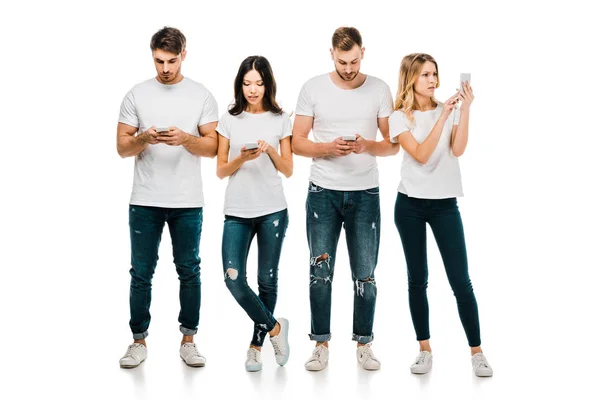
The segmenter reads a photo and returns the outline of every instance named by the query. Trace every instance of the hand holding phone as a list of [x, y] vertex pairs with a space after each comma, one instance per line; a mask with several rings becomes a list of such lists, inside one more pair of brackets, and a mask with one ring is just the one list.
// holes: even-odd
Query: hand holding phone
[[461, 73], [460, 76], [460, 83], [459, 87], [461, 91], [462, 89], [464, 84], [466, 83], [470, 84], [471, 76], [471, 74], [469, 73]]
[[472, 88], [470, 83], [471, 77], [471, 73], [461, 73], [460, 80], [459, 93], [459, 99], [462, 103], [461, 108], [469, 108], [474, 98]]
[[356, 141], [356, 136], [354, 135], [343, 135], [342, 138], [342, 140], [347, 141]]
[[249, 142], [245, 144], [245, 148], [246, 150], [250, 150], [257, 149], [258, 147], [258, 143], [256, 142]]
[[169, 127], [167, 126], [158, 126], [156, 127], [156, 131], [158, 134], [162, 134], [168, 132], [169, 132]]

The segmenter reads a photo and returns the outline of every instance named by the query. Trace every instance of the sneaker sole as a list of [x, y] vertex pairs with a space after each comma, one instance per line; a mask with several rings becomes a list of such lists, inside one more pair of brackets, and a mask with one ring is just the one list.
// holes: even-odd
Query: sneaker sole
[[368, 368], [363, 365], [359, 363], [359, 364], [362, 368], [363, 369], [369, 371], [375, 371], [380, 369], [381, 368], [380, 366]]
[[120, 363], [120, 368], [125, 369], [132, 369], [137, 367], [141, 365], [145, 360], [145, 359], [141, 361], [139, 362], [141, 363], [134, 365], [121, 365]]
[[249, 372], [257, 372], [262, 370], [262, 365], [257, 365], [259, 366], [246, 366], [246, 371]]
[[430, 372], [430, 370], [426, 371], [412, 371], [411, 369], [411, 373], [417, 375], [424, 375]]
[[188, 366], [193, 367], [203, 367], [205, 366], [205, 362], [198, 363], [192, 364], [186, 362], [184, 358], [180, 356], [180, 357], [184, 363]]
[[328, 365], [328, 362], [325, 362], [325, 364], [322, 368], [318, 369], [310, 367], [309, 367], [305, 365], [305, 368], [307, 371], [316, 372], [324, 370]]
[[486, 372], [482, 373], [476, 373], [475, 375], [478, 377], [491, 377], [493, 376], [493, 372], [489, 373]]

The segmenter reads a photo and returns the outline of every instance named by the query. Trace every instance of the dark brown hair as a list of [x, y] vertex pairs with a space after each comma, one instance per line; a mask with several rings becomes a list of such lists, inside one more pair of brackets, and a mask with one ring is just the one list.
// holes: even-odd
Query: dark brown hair
[[151, 40], [150, 47], [152, 51], [159, 49], [178, 55], [185, 50], [186, 43], [186, 39], [184, 35], [178, 29], [170, 27], [165, 26], [153, 35]]
[[230, 107], [229, 112], [232, 115], [238, 115], [245, 111], [247, 105], [247, 101], [243, 93], [243, 88], [242, 88], [244, 77], [249, 71], [254, 70], [258, 72], [262, 79], [265, 91], [262, 103], [264, 110], [272, 112], [276, 114], [281, 114], [282, 110], [276, 101], [276, 82], [269, 62], [264, 56], [248, 56], [241, 64], [234, 82], [234, 94], [235, 100], [234, 104]]
[[334, 33], [332, 37], [332, 45], [333, 49], [337, 49], [343, 51], [348, 51], [352, 49], [354, 45], [358, 45], [362, 49], [362, 38], [359, 31], [355, 28], [351, 27], [339, 27]]

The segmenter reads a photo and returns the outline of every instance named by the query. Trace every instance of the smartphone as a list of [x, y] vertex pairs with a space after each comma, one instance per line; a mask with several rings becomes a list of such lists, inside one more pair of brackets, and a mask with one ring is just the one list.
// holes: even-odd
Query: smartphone
[[245, 144], [245, 146], [246, 150], [250, 150], [257, 149], [258, 147], [258, 143], [256, 142], [249, 142]]
[[470, 73], [461, 73], [460, 76], [460, 80], [459, 89], [462, 90], [462, 86], [463, 82], [468, 82], [470, 85], [471, 75]]
[[160, 134], [161, 133], [167, 132], [169, 131], [169, 127], [165, 126], [157, 126], [156, 128], [156, 132]]
[[345, 141], [356, 141], [356, 136], [354, 135], [343, 135], [342, 138]]

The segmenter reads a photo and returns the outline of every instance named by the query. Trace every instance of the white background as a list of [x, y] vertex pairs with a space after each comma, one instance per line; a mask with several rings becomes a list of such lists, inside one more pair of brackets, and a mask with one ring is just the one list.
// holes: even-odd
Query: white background
[[[598, 200], [593, 194], [598, 186], [598, 23], [587, 2], [388, 2], [374, 1], [233, 2], [124, 2], [120, 5], [80, 2], [24, 2], [3, 6], [0, 27], [2, 31], [1, 96], [2, 237], [0, 288], [1, 398], [278, 398], [519, 398], [556, 394], [558, 398], [599, 396], [596, 384], [598, 351]], [[454, 92], [461, 72], [471, 72], [476, 99], [472, 107], [469, 148], [461, 160], [465, 197], [459, 201], [466, 232], [471, 276], [479, 306], [483, 348], [496, 373], [492, 379], [477, 379], [472, 373], [467, 343], [433, 238], [429, 241], [431, 330], [435, 364], [431, 375], [413, 377], [408, 370], [418, 350], [410, 318], [404, 258], [392, 215], [402, 156], [379, 159], [382, 208], [382, 238], [376, 275], [378, 288], [374, 350], [382, 362], [382, 370], [368, 374], [356, 365], [352, 332], [352, 285], [343, 235], [340, 241], [333, 292], [332, 340], [329, 369], [311, 374], [302, 367], [314, 344], [309, 341], [308, 261], [304, 209], [310, 160], [296, 157], [294, 176], [284, 182], [291, 218], [280, 266], [280, 293], [276, 313], [291, 320], [291, 357], [285, 368], [276, 367], [269, 343], [265, 347], [263, 372], [246, 374], [243, 364], [253, 325], [224, 285], [220, 255], [223, 193], [227, 183], [215, 177], [216, 158], [203, 161], [206, 203], [201, 244], [202, 300], [200, 330], [196, 340], [208, 363], [204, 369], [190, 369], [178, 357], [178, 280], [171, 256], [170, 239], [166, 227], [154, 281], [148, 360], [138, 369], [120, 370], [117, 363], [132, 338], [128, 327], [129, 257], [128, 203], [133, 175], [133, 158], [121, 159], [116, 152], [116, 130], [120, 101], [133, 85], [155, 75], [149, 45], [152, 34], [166, 24], [181, 29], [189, 41], [183, 74], [204, 84], [216, 97], [222, 114], [233, 97], [233, 80], [240, 62], [248, 55], [261, 54], [270, 60], [277, 80], [279, 100], [287, 111], [293, 110], [301, 85], [312, 76], [333, 70], [329, 52], [332, 31], [345, 24], [360, 29], [366, 49], [361, 71], [386, 80], [395, 96], [400, 59], [410, 52], [427, 52], [438, 60], [441, 84], [436, 96], [443, 101]], [[256, 255], [254, 247], [249, 263], [250, 281], [255, 286]]]

